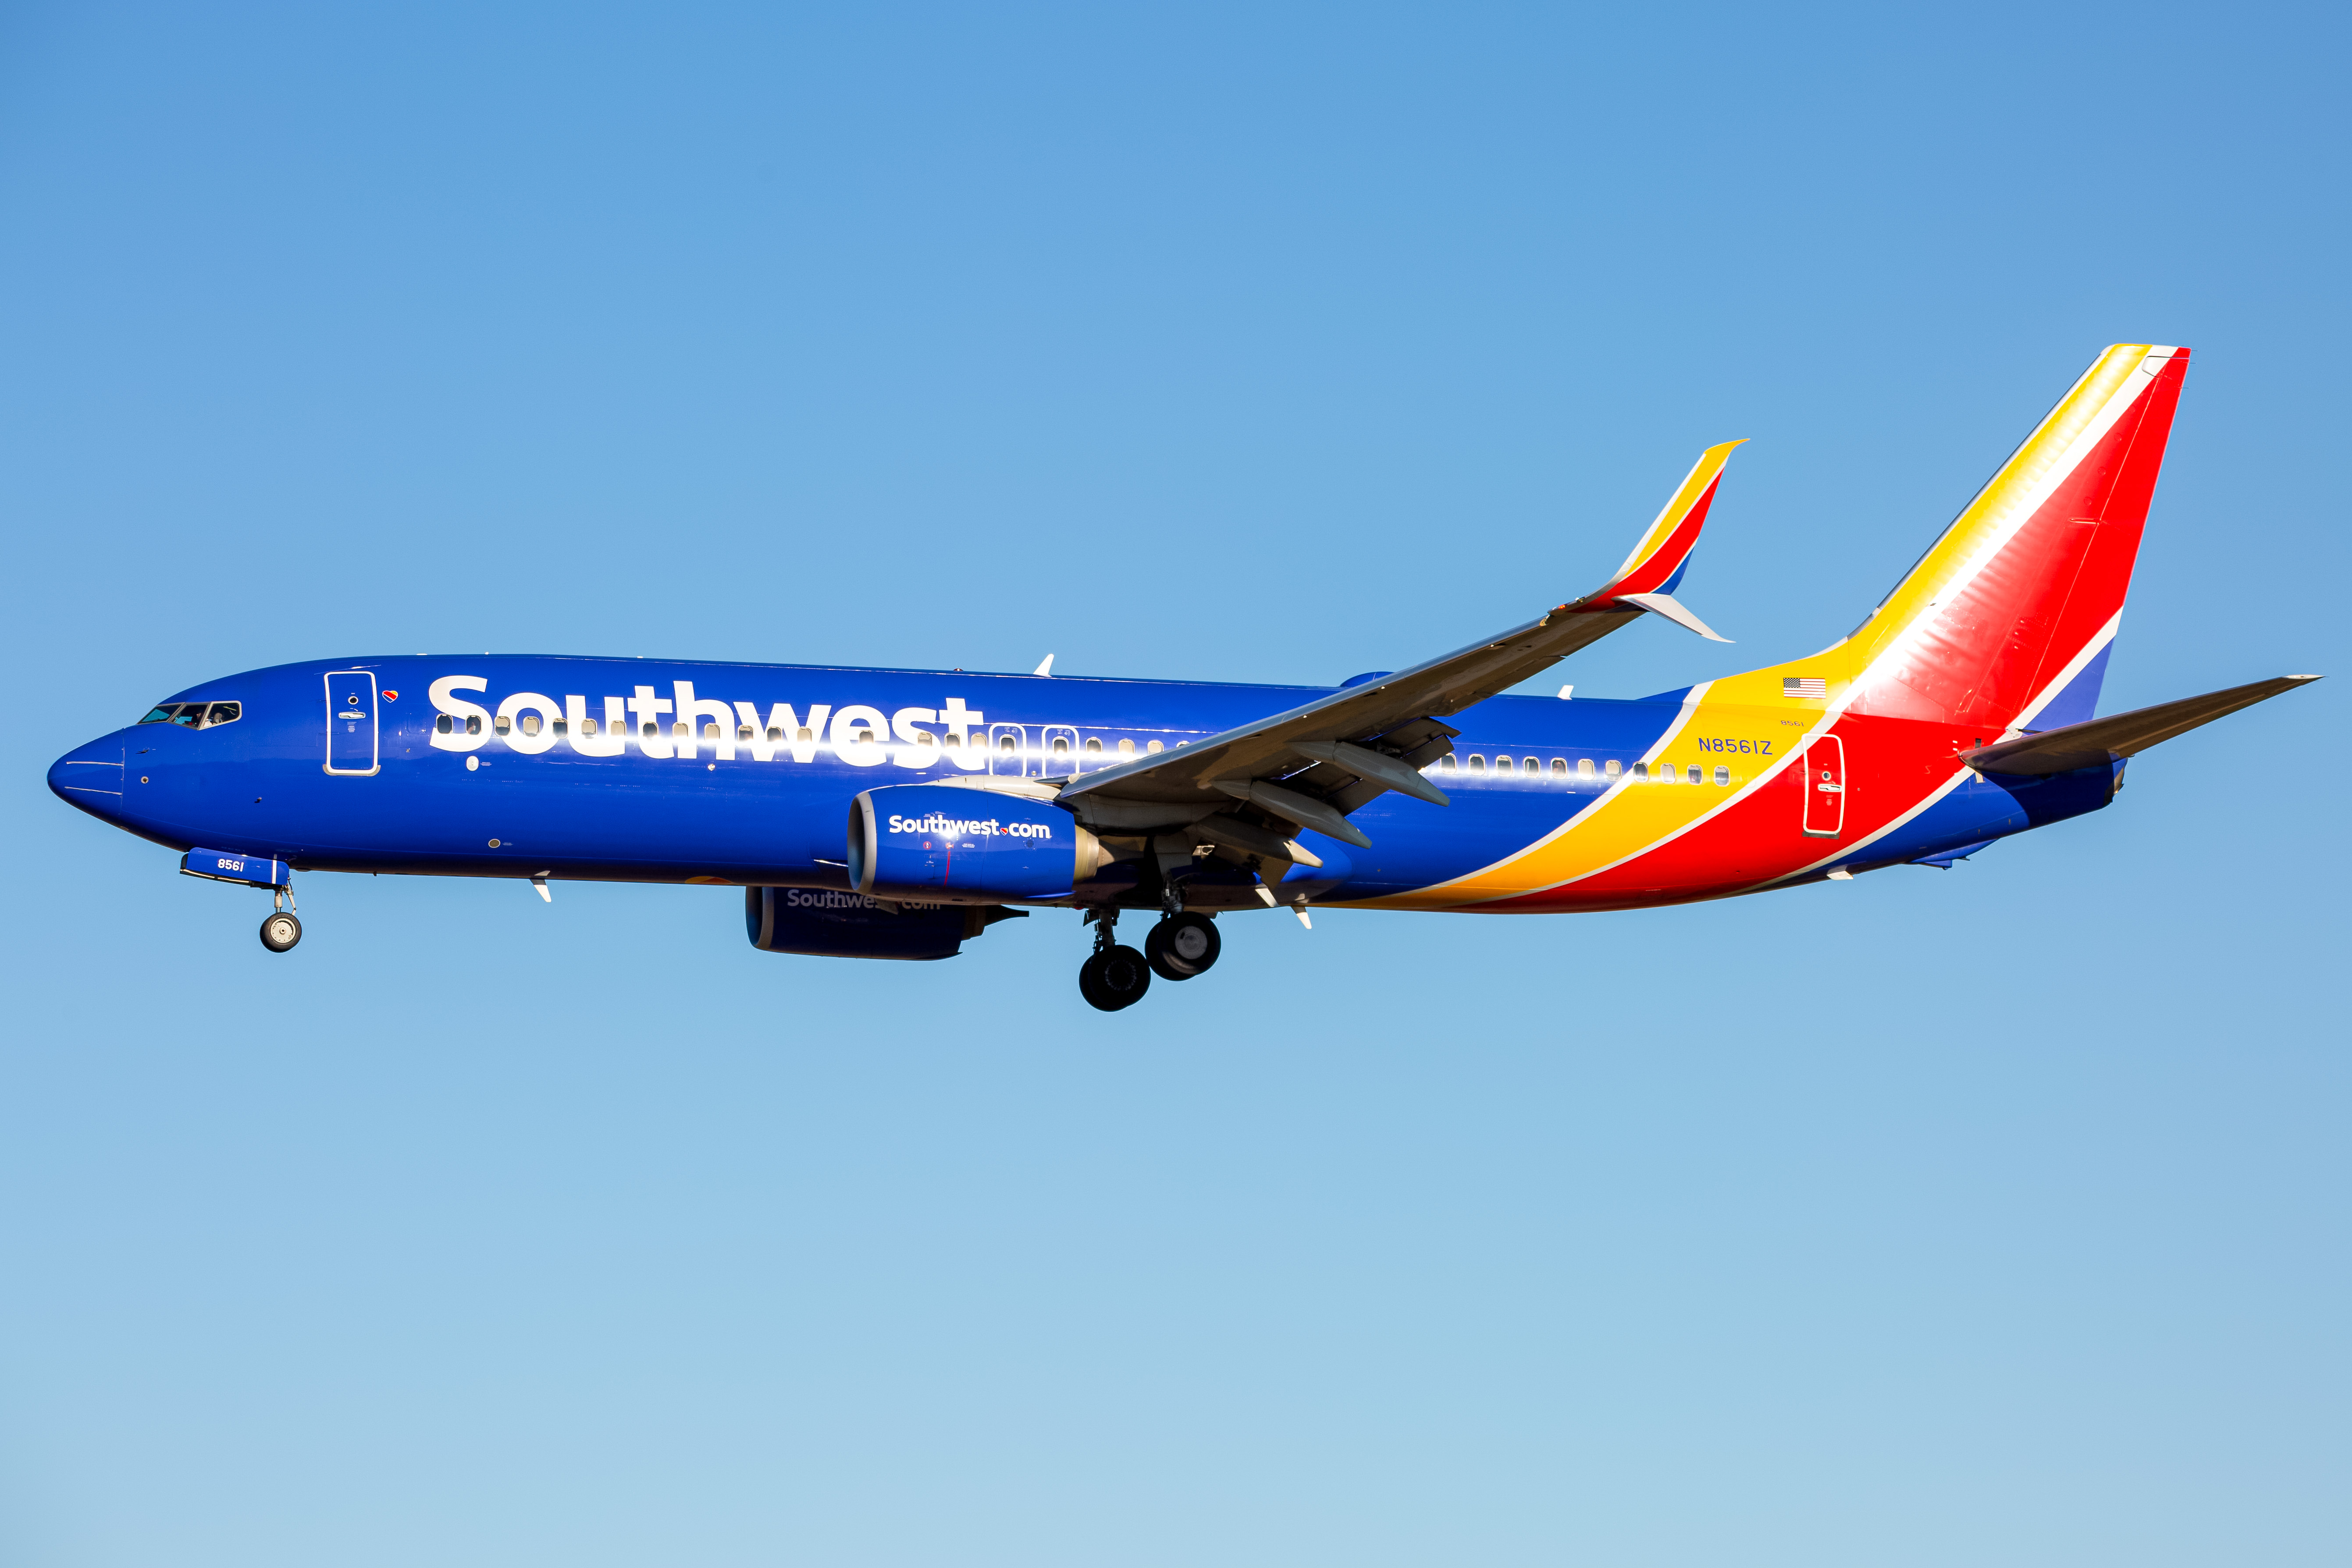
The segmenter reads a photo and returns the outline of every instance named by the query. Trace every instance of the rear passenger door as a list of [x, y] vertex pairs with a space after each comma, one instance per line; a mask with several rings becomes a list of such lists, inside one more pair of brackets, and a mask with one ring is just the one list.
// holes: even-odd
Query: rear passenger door
[[325, 771], [331, 775], [371, 776], [380, 770], [376, 685], [372, 670], [331, 671], [324, 677], [327, 715]]
[[1835, 837], [1841, 834], [1845, 796], [1846, 768], [1842, 737], [1832, 734], [1815, 738], [1801, 760], [1804, 782], [1803, 832], [1808, 836]]

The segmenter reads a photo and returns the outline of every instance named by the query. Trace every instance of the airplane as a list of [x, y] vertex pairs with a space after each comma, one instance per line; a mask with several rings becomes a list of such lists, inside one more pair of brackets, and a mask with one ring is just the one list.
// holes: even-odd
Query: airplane
[[[656, 882], [740, 888], [751, 946], [764, 953], [941, 960], [1001, 920], [1067, 908], [1094, 930], [1078, 984], [1087, 1004], [1114, 1012], [1218, 962], [1220, 916], [1327, 908], [1525, 914], [1643, 908], [1767, 891], [1906, 864], [1948, 869], [2001, 838], [2107, 806], [2139, 751], [2317, 678], [2290, 675], [2105, 718], [2094, 714], [2190, 352], [2183, 347], [2128, 343], [2106, 348], [1886, 597], [1845, 637], [1818, 654], [1633, 700], [1505, 693], [1645, 615], [1723, 640], [1675, 598], [1737, 441], [1707, 448], [1606, 584], [1528, 622], [1403, 670], [1359, 674], [1334, 689], [1063, 677], [946, 671], [584, 658], [388, 656], [280, 665], [190, 687], [52, 765], [51, 789], [82, 812], [182, 853], [183, 874], [271, 891], [262, 943], [283, 953], [300, 940], [291, 873], [314, 870], [516, 879]], [[1116, 937], [1128, 912], [1154, 919], [1140, 952]]]

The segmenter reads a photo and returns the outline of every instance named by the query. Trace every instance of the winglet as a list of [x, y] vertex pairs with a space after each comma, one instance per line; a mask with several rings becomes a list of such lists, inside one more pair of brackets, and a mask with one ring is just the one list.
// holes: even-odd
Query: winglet
[[1607, 585], [1583, 601], [1587, 605], [1633, 595], [1670, 595], [1679, 584], [1691, 552], [1705, 524], [1729, 455], [1744, 439], [1707, 447]]
[[1729, 644], [1732, 640], [1716, 633], [1667, 593], [1621, 593], [1614, 595], [1619, 601], [1635, 605], [1664, 616], [1709, 640]]

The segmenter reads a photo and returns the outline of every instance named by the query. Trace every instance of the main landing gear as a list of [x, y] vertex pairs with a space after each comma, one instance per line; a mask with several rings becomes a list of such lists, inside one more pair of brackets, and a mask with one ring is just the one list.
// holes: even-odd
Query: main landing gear
[[1118, 911], [1112, 908], [1092, 913], [1097, 928], [1094, 952], [1080, 967], [1079, 981], [1081, 994], [1090, 1005], [1106, 1012], [1118, 1011], [1139, 1001], [1149, 988], [1151, 974], [1144, 956], [1129, 946], [1116, 943], [1114, 935]]
[[275, 912], [262, 922], [259, 931], [261, 943], [272, 952], [284, 952], [293, 948], [301, 938], [301, 925], [293, 910], [290, 889], [277, 890], [274, 900]]
[[1143, 998], [1154, 973], [1171, 982], [1185, 981], [1206, 972], [1219, 957], [1222, 942], [1212, 920], [1202, 914], [1173, 910], [1162, 918], [1147, 935], [1143, 951], [1115, 942], [1117, 909], [1105, 909], [1090, 913], [1097, 928], [1095, 951], [1081, 966], [1078, 982], [1082, 996], [1090, 1005], [1106, 1012], [1122, 1010]]
[[1147, 935], [1143, 952], [1152, 972], [1170, 981], [1184, 981], [1204, 973], [1215, 963], [1221, 951], [1221, 939], [1213, 920], [1198, 913], [1178, 912], [1161, 919]]

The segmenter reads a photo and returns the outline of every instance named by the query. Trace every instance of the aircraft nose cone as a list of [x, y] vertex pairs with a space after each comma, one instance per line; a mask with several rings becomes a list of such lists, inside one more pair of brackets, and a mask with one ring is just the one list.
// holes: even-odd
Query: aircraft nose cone
[[123, 795], [124, 747], [119, 740], [89, 742], [60, 757], [48, 771], [47, 781], [52, 792], [69, 804], [97, 815], [111, 816], [120, 810]]

